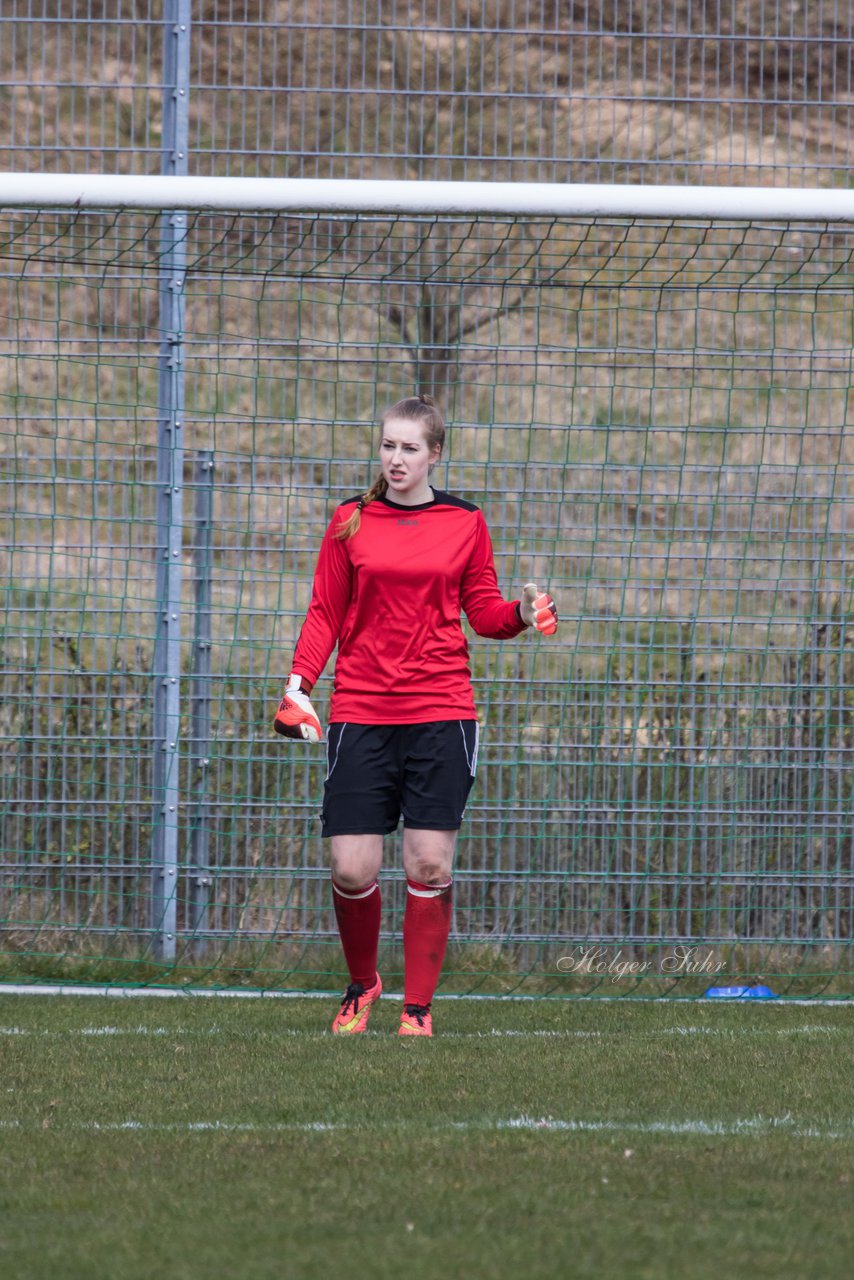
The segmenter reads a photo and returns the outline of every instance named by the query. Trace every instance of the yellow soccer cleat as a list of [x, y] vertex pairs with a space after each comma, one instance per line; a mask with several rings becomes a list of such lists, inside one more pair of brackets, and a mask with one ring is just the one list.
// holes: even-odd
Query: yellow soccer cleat
[[333, 1034], [343, 1035], [358, 1034], [366, 1031], [371, 1009], [380, 997], [382, 990], [382, 983], [378, 974], [375, 984], [366, 990], [361, 983], [351, 983], [347, 988], [339, 1011], [332, 1023]]
[[403, 1036], [415, 1035], [432, 1037], [432, 1019], [429, 1005], [422, 1005], [410, 1004], [405, 1006], [401, 1017], [398, 1035]]

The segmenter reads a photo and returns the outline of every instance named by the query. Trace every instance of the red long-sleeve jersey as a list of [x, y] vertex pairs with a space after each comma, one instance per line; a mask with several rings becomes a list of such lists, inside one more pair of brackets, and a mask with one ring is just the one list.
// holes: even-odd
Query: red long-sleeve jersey
[[330, 723], [399, 724], [476, 717], [467, 647], [460, 620], [461, 608], [477, 634], [497, 639], [511, 638], [525, 630], [514, 602], [505, 602], [498, 589], [490, 534], [480, 509], [468, 502], [435, 489], [433, 501], [417, 506], [402, 506], [383, 496], [362, 509], [360, 529], [351, 539], [337, 540], [332, 533], [352, 515], [358, 496], [339, 505], [324, 536], [318, 559], [309, 609], [296, 647], [292, 670], [314, 685], [338, 641]]

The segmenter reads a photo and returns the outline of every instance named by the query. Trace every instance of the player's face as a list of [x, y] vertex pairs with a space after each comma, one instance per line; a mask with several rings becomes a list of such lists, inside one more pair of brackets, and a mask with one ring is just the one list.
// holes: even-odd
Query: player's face
[[426, 442], [421, 425], [412, 419], [392, 418], [387, 421], [383, 429], [380, 445], [380, 456], [383, 474], [388, 484], [388, 493], [391, 500], [406, 503], [417, 503], [430, 500], [430, 489], [428, 481], [429, 467], [439, 459], [441, 450], [437, 447], [431, 450]]

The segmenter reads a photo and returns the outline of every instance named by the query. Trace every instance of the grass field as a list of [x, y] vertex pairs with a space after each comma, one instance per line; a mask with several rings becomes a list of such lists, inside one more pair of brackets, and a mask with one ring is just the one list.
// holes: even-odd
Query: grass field
[[395, 1035], [398, 1001], [380, 1002], [367, 1037], [340, 1042], [327, 1032], [333, 999], [127, 999], [0, 996], [0, 1274], [20, 1280], [51, 1278], [236, 1277], [502, 1277], [798, 1278], [848, 1277], [852, 1253], [854, 1007], [543, 1001], [438, 1001], [433, 1041], [401, 1041]]

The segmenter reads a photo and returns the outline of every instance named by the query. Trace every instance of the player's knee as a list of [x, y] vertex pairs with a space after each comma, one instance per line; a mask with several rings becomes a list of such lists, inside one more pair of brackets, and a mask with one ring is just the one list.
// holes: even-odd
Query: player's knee
[[357, 893], [369, 887], [376, 878], [377, 871], [373, 863], [359, 856], [341, 857], [341, 856], [331, 858], [331, 872], [334, 883], [342, 890], [349, 893]]
[[420, 883], [435, 887], [447, 884], [451, 877], [457, 831], [429, 831], [412, 828], [404, 828], [404, 864], [407, 876]]
[[349, 893], [355, 893], [368, 888], [377, 877], [360, 867], [332, 866], [332, 879], [339, 888]]
[[433, 887], [447, 884], [450, 878], [450, 867], [444, 860], [437, 858], [423, 857], [415, 860], [414, 871], [414, 878], [420, 883]]

